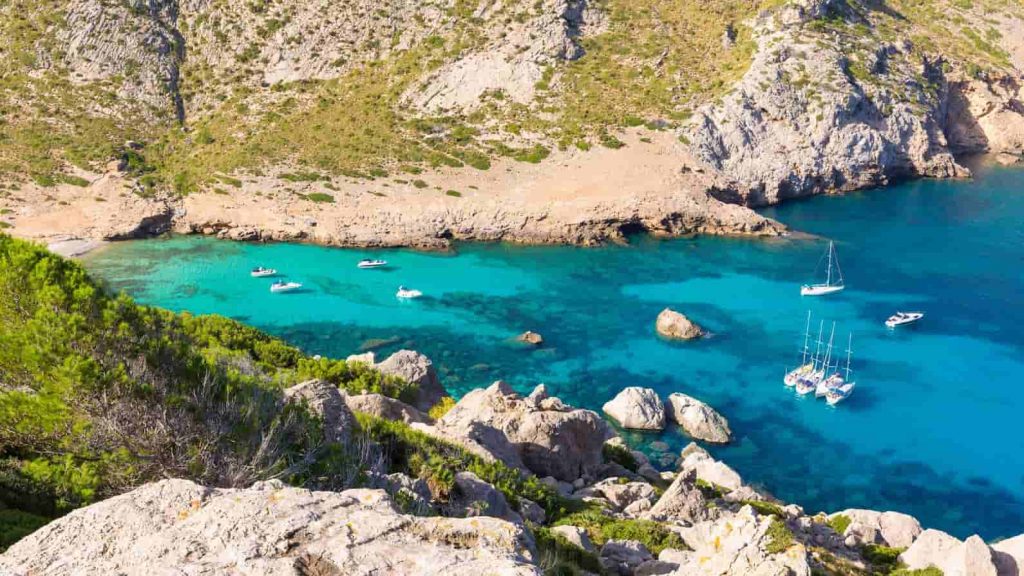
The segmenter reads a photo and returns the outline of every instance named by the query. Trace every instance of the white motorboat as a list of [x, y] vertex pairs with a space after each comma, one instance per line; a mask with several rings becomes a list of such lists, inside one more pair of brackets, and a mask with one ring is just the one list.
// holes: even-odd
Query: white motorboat
[[362, 259], [357, 265], [358, 268], [363, 269], [367, 269], [384, 267], [388, 265], [388, 261], [381, 259]]
[[269, 277], [273, 276], [277, 274], [277, 270], [270, 268], [265, 268], [260, 266], [252, 269], [250, 275], [254, 278], [258, 278]]
[[897, 312], [885, 321], [885, 325], [890, 329], [900, 326], [914, 323], [923, 318], [924, 313], [920, 312]]
[[294, 291], [302, 287], [302, 283], [292, 282], [279, 281], [272, 283], [269, 290], [273, 293], [280, 293]]
[[413, 289], [409, 289], [401, 285], [396, 293], [396, 297], [400, 299], [411, 299], [418, 298], [422, 296], [422, 292], [418, 290]]
[[[820, 296], [842, 291], [845, 287], [834, 246], [834, 243], [830, 241], [829, 248], [827, 254], [827, 269], [825, 282], [816, 284], [808, 284], [801, 286], [800, 292], [802, 296]], [[833, 268], [835, 268], [835, 274], [833, 274]]]

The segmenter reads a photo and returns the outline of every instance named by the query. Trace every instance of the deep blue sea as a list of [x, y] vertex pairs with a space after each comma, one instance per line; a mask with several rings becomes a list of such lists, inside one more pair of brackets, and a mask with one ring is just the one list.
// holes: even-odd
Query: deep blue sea
[[[117, 244], [87, 257], [84, 264], [95, 274], [144, 303], [197, 313], [220, 313], [260, 327], [312, 353], [343, 357], [374, 345], [381, 356], [404, 346], [432, 356], [448, 389], [455, 395], [502, 378], [524, 392], [542, 381], [568, 402], [597, 410], [625, 385], [652, 386], [664, 395], [680, 390], [709, 402], [730, 419], [736, 440], [732, 445], [710, 449], [753, 483], [812, 512], [855, 507], [900, 510], [961, 538], [975, 532], [990, 540], [1024, 531], [1024, 171], [989, 168], [969, 182], [919, 181], [841, 197], [821, 197], [764, 211], [792, 227], [821, 237], [768, 240], [705, 238], [659, 241], [637, 236], [629, 246], [592, 248], [461, 245], [452, 255], [403, 250], [346, 250], [294, 244], [244, 244], [199, 237], [178, 237]], [[837, 324], [838, 341], [853, 333], [853, 367], [857, 388], [849, 400], [834, 408], [812, 398], [800, 397], [781, 383], [784, 369], [795, 364], [808, 311]], [[842, 293], [818, 299], [799, 296], [799, 284], [811, 279], [828, 240], [834, 240], [848, 288]], [[655, 337], [654, 318], [667, 305], [683, 312], [713, 332], [709, 339], [672, 344]], [[688, 440], [675, 429], [659, 434], [626, 435], [668, 468]], [[250, 267], [271, 266], [307, 287], [301, 293], [270, 294], [269, 280], [249, 278]], [[920, 309], [928, 315], [917, 326], [891, 332], [882, 322], [897, 309]], [[527, 329], [542, 333], [546, 343], [536, 350], [517, 346], [509, 340]], [[386, 257], [393, 266], [384, 270], [358, 270], [354, 264], [363, 257]], [[423, 299], [403, 302], [393, 296], [400, 283], [424, 291]]]

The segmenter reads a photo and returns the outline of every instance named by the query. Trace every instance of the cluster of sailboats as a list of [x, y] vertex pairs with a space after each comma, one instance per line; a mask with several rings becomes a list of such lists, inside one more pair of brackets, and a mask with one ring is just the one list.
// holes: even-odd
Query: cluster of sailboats
[[851, 379], [852, 343], [852, 334], [848, 335], [845, 370], [840, 369], [838, 360], [834, 353], [835, 324], [833, 321], [827, 343], [823, 340], [824, 319], [820, 322], [818, 335], [813, 353], [810, 349], [810, 327], [811, 315], [809, 311], [800, 366], [787, 372], [784, 377], [785, 385], [794, 388], [799, 395], [814, 393], [815, 397], [824, 397], [828, 405], [835, 405], [849, 397], [857, 384]]
[[[274, 281], [270, 286], [270, 293], [276, 293], [292, 292], [302, 288], [303, 284], [280, 279]], [[368, 269], [383, 268], [388, 266], [388, 261], [381, 259], [362, 259], [357, 264], [357, 268], [362, 269]], [[250, 270], [250, 276], [254, 278], [267, 278], [279, 276], [276, 269], [259, 266]], [[418, 298], [424, 294], [419, 290], [408, 288], [400, 285], [396, 293], [396, 298], [404, 300]]]

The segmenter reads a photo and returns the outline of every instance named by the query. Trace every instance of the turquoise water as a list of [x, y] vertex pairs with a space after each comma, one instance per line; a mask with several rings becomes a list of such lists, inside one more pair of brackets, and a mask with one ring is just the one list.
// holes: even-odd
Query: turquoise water
[[[873, 192], [798, 202], [765, 212], [795, 228], [835, 239], [848, 289], [839, 295], [816, 299], [799, 297], [798, 284], [808, 280], [825, 247], [825, 240], [753, 240], [714, 238], [662, 241], [638, 238], [629, 246], [592, 249], [465, 244], [453, 255], [396, 250], [346, 250], [287, 244], [255, 245], [188, 236], [117, 244], [86, 259], [88, 268], [145, 303], [198, 313], [217, 312], [266, 329], [313, 353], [343, 356], [376, 344], [380, 355], [408, 346], [432, 356], [449, 390], [456, 394], [503, 378], [524, 392], [543, 381], [569, 402], [596, 410], [625, 385], [651, 386], [664, 394], [679, 390], [707, 400], [730, 419], [737, 440], [730, 446], [711, 449], [751, 482], [812, 511], [859, 507], [900, 510], [961, 537], [975, 532], [990, 539], [1024, 532], [1024, 438], [1022, 434], [1024, 353], [1024, 173], [994, 168], [972, 182], [915, 182]], [[818, 399], [798, 397], [780, 381], [786, 365], [793, 366], [808, 308], [818, 317], [836, 320], [842, 340], [852, 331], [857, 390], [847, 402], [833, 409]], [[668, 343], [653, 335], [654, 317], [667, 305], [682, 311], [711, 330], [713, 336], [694, 343]], [[628, 434], [666, 467], [688, 440], [673, 429], [661, 434]], [[271, 295], [267, 279], [250, 279], [247, 270], [256, 265], [273, 266], [308, 288], [299, 293]], [[893, 332], [883, 328], [882, 321], [896, 309], [921, 309], [928, 314], [918, 326]], [[527, 329], [542, 333], [546, 345], [534, 351], [508, 341]], [[368, 256], [384, 257], [394, 265], [386, 270], [356, 270], [355, 262]], [[399, 283], [423, 290], [425, 298], [400, 303], [393, 296]]]

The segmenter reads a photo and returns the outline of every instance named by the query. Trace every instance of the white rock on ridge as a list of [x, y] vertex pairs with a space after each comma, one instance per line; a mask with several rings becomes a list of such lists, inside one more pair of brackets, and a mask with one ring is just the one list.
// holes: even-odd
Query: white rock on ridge
[[423, 354], [409, 350], [399, 350], [380, 363], [376, 364], [375, 368], [383, 373], [400, 377], [407, 381], [418, 385], [419, 389], [415, 406], [418, 410], [426, 412], [448, 394], [438, 377], [431, 360]]
[[743, 506], [738, 513], [713, 521], [703, 522], [688, 528], [678, 528], [682, 538], [692, 551], [675, 553], [662, 559], [680, 564], [675, 574], [681, 576], [735, 576], [739, 575], [776, 576], [811, 576], [806, 547], [796, 541], [785, 551], [773, 554], [768, 552], [768, 546], [772, 539], [768, 532], [774, 517], [756, 515], [750, 506]]
[[742, 480], [739, 474], [726, 464], [711, 457], [708, 452], [694, 443], [690, 443], [682, 452], [682, 460], [680, 464], [680, 474], [694, 473], [698, 479], [717, 485], [729, 490], [738, 490], [744, 487]]
[[620, 482], [620, 478], [608, 478], [594, 485], [592, 489], [606, 499], [617, 511], [621, 511], [640, 500], [645, 500], [652, 504], [656, 497], [655, 489], [647, 482]]
[[1002, 576], [996, 566], [996, 560], [1009, 561], [1009, 558], [999, 559], [1000, 553], [993, 554], [993, 550], [989, 548], [981, 538], [975, 535], [962, 542], [949, 534], [933, 529], [927, 529], [921, 533], [911, 546], [898, 557], [911, 570], [918, 570], [933, 566], [941, 570], [945, 576]]
[[667, 400], [667, 411], [668, 419], [679, 424], [689, 436], [697, 439], [715, 443], [726, 443], [730, 441], [731, 433], [728, 420], [707, 404], [690, 396], [680, 393], [672, 393]]
[[623, 428], [645, 430], [664, 430], [666, 420], [665, 407], [655, 391], [649, 388], [635, 387], [626, 387], [611, 400], [603, 405], [603, 411], [611, 417]]
[[656, 320], [655, 327], [658, 334], [666, 338], [683, 340], [687, 340], [699, 338], [705, 334], [705, 330], [682, 314], [669, 308], [665, 308], [659, 314]]
[[542, 572], [533, 564], [535, 553], [529, 532], [514, 524], [494, 518], [426, 518], [400, 514], [384, 491], [359, 489], [340, 492], [314, 492], [286, 486], [279, 482], [258, 483], [249, 489], [212, 489], [184, 480], [164, 480], [74, 511], [19, 541], [0, 557], [0, 573], [15, 576], [40, 574], [84, 576], [178, 574], [235, 574], [251, 576], [270, 576], [300, 574], [394, 575], [458, 575], [477, 576], [483, 574], [538, 575]]
[[614, 435], [607, 423], [595, 412], [568, 407], [557, 398], [547, 396], [540, 386], [528, 399], [522, 398], [503, 382], [498, 381], [488, 388], [473, 390], [467, 394], [436, 423], [436, 432], [445, 438], [483, 449], [493, 457], [513, 466], [521, 467], [542, 477], [549, 476], [564, 482], [572, 482], [583, 476], [592, 476], [603, 464], [602, 448], [604, 441]]
[[420, 411], [396, 399], [374, 393], [356, 395], [347, 395], [345, 400], [349, 408], [354, 411], [366, 413], [383, 419], [401, 421], [406, 423], [419, 422], [424, 422], [428, 420]]
[[692, 470], [686, 473], [679, 474], [661, 496], [650, 510], [643, 515], [644, 518], [659, 521], [679, 521], [691, 523], [707, 520], [713, 518], [702, 493], [696, 485], [696, 472]]
[[897, 548], [908, 548], [922, 531], [920, 523], [914, 517], [898, 512], [880, 512], [871, 510], [855, 509], [849, 509], [829, 515], [830, 519], [841, 514], [852, 520], [842, 536], [848, 537], [853, 536], [856, 544], [882, 544]]

